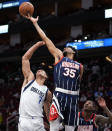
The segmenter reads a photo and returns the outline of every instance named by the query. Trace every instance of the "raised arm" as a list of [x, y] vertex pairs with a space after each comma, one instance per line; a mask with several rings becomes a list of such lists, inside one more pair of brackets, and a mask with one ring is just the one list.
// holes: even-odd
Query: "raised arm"
[[24, 85], [25, 84], [31, 80], [35, 79], [34, 78], [34, 75], [31, 70], [30, 68], [30, 64], [29, 60], [30, 60], [33, 54], [36, 50], [36, 49], [45, 44], [45, 42], [41, 41], [39, 42], [38, 42], [34, 45], [26, 52], [22, 58], [22, 70], [24, 77], [24, 83], [25, 81]]
[[46, 114], [48, 120], [49, 122], [49, 117], [50, 107], [52, 100], [52, 95], [50, 91], [49, 90], [46, 96], [46, 98], [44, 104], [44, 110]]
[[44, 41], [45, 41], [47, 47], [49, 51], [53, 56], [55, 59], [55, 64], [58, 60], [59, 62], [59, 60], [63, 55], [62, 51], [56, 48], [52, 41], [48, 38], [44, 32], [40, 27], [37, 22], [38, 22], [38, 19], [39, 17], [36, 18], [30, 17], [27, 18], [30, 19], [35, 27], [38, 33], [42, 39]]
[[106, 105], [106, 102], [105, 101], [101, 96], [98, 100], [98, 104], [101, 106], [108, 117], [105, 117], [101, 115], [96, 115], [96, 119], [95, 120], [96, 124], [99, 123], [103, 124], [108, 123], [112, 123], [112, 114]]

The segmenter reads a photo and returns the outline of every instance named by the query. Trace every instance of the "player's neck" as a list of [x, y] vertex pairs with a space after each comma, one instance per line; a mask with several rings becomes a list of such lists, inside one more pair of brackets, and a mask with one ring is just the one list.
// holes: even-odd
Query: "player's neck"
[[91, 117], [92, 113], [91, 111], [84, 111], [84, 116], [87, 120], [88, 119]]
[[73, 56], [69, 55], [66, 56], [66, 57], [72, 60], [73, 60]]
[[44, 85], [44, 80], [42, 78], [41, 80], [39, 76], [36, 80], [36, 82], [40, 85]]

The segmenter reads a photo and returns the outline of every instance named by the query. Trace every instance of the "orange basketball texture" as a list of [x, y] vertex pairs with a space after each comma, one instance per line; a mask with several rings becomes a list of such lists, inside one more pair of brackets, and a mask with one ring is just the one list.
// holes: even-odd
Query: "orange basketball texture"
[[29, 2], [23, 2], [19, 7], [19, 11], [20, 15], [24, 16], [28, 16], [28, 13], [31, 17], [33, 15], [34, 11], [34, 6]]

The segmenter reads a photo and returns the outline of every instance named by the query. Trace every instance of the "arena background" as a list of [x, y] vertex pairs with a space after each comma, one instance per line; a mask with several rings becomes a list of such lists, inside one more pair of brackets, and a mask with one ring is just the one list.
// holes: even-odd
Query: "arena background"
[[[97, 45], [102, 44], [97, 41], [99, 39], [101, 41], [105, 39], [112, 38], [112, 11], [110, 10], [109, 18], [105, 18], [105, 10], [112, 8], [112, 0], [29, 0], [34, 5], [35, 9], [34, 16], [39, 15], [40, 19], [39, 24], [46, 33], [49, 38], [53, 41], [58, 48], [63, 49], [67, 43], [90, 41], [90, 43], [86, 43], [86, 48], [79, 50], [78, 61], [84, 65], [84, 72], [83, 79], [81, 85], [81, 89], [79, 105], [79, 109], [81, 110], [84, 102], [88, 99], [96, 100], [98, 96], [104, 97], [110, 110], [112, 111], [112, 65], [111, 61], [112, 55], [112, 40], [110, 41], [110, 45], [106, 47], [103, 45], [100, 47]], [[18, 11], [19, 7], [19, 3], [28, 0], [0, 0], [0, 131], [17, 131], [18, 113], [18, 108], [21, 88], [23, 80], [23, 77], [21, 69], [21, 58], [25, 51], [30, 47], [37, 41], [41, 40], [39, 36], [33, 26], [31, 22], [27, 20], [20, 16]], [[46, 83], [50, 90], [53, 92], [54, 88], [53, 81], [53, 58], [49, 53], [46, 47], [41, 47], [33, 56], [31, 60], [31, 68], [34, 73], [38, 68], [42, 67], [46, 70], [49, 75], [49, 79]], [[102, 131], [112, 131], [112, 124], [107, 125], [101, 126], [99, 130]], [[49, 129], [48, 123], [45, 116], [45, 124], [46, 130], [50, 130]], [[98, 113], [105, 115], [102, 109], [98, 106]], [[109, 59], [106, 59], [107, 55]]]

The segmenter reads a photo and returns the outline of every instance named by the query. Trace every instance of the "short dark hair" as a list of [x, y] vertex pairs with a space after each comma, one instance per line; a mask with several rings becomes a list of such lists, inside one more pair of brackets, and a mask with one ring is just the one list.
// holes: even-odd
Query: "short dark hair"
[[77, 59], [78, 55], [78, 50], [75, 49], [75, 47], [69, 46], [65, 47], [68, 48], [70, 48], [75, 52], [74, 57], [73, 59]]

